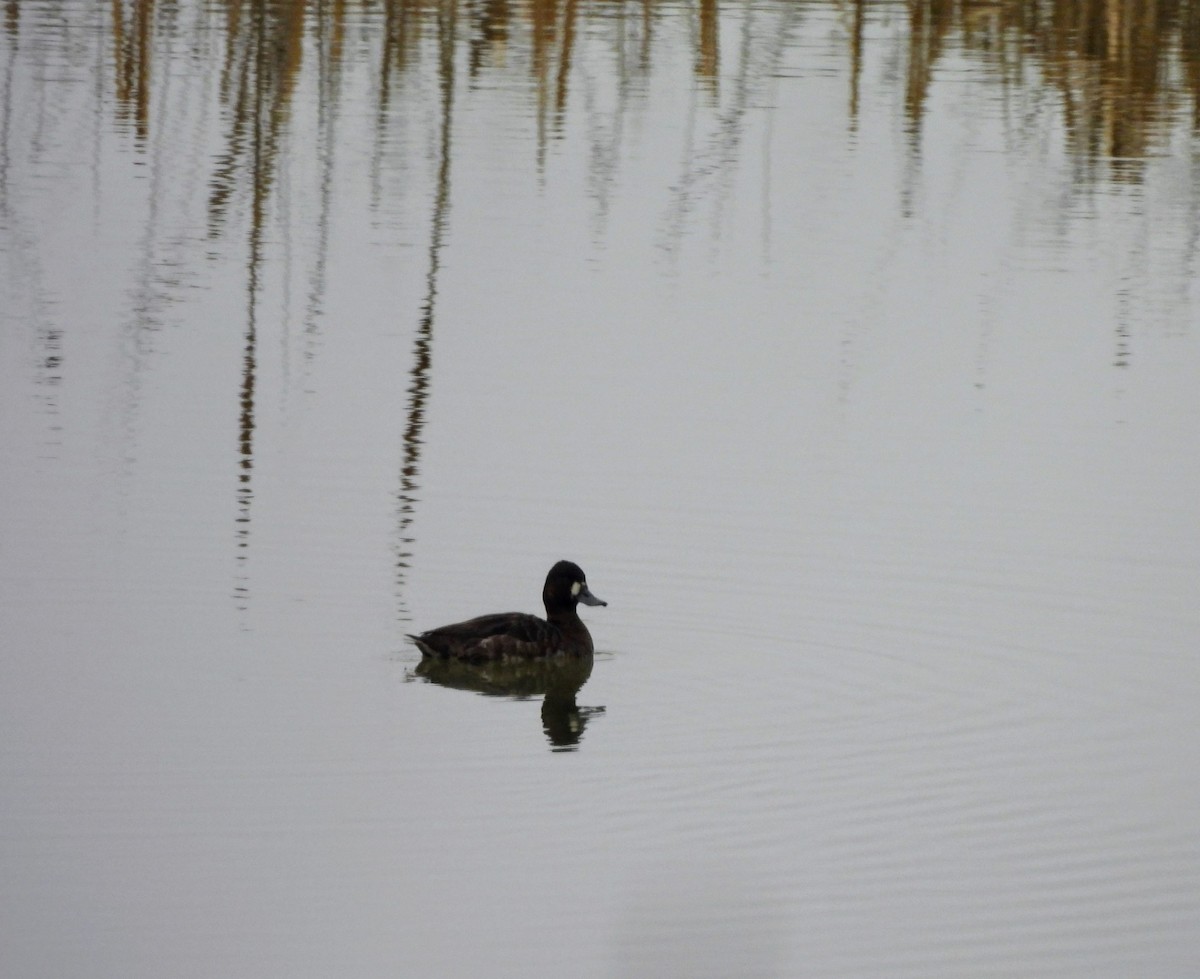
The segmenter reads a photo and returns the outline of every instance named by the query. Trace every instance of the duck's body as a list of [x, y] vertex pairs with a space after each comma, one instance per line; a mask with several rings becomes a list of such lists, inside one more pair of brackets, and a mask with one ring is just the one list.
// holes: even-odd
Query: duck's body
[[577, 613], [577, 604], [607, 605], [589, 591], [584, 574], [578, 566], [568, 561], [558, 561], [548, 573], [543, 591], [546, 619], [518, 612], [486, 615], [407, 637], [428, 657], [449, 658], [473, 662], [514, 658], [533, 659], [557, 656], [591, 656], [594, 648], [590, 634]]

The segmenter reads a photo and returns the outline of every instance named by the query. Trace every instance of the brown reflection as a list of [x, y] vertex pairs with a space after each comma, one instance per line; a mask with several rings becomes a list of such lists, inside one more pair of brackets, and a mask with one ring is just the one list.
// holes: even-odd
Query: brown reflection
[[153, 0], [131, 0], [127, 5], [118, 0], [111, 0], [112, 32], [115, 84], [118, 119], [126, 124], [131, 121], [138, 140], [146, 140], [149, 130], [149, 106], [154, 13], [155, 5]]
[[850, 132], [856, 132], [858, 124], [860, 86], [863, 62], [863, 32], [865, 20], [867, 0], [852, 0], [852, 25], [849, 38], [850, 70], [850, 95], [848, 111]]
[[469, 41], [470, 53], [468, 62], [471, 78], [477, 77], [485, 66], [497, 63], [496, 58], [501, 64], [509, 39], [511, 14], [511, 6], [508, 0], [485, 0], [473, 9], [471, 37]]
[[954, 14], [957, 5], [949, 0], [907, 0], [909, 20], [908, 68], [905, 83], [905, 104], [906, 129], [912, 139], [919, 137], [920, 124], [929, 91], [934, 67], [943, 52], [947, 38], [956, 26]]
[[555, 89], [554, 112], [554, 126], [556, 133], [561, 131], [565, 115], [567, 101], [568, 81], [570, 73], [574, 43], [576, 34], [576, 24], [578, 13], [578, 0], [565, 0], [562, 20], [563, 24], [558, 67]]
[[[304, 318], [305, 333], [314, 334], [323, 312], [332, 194], [338, 178], [338, 122], [347, 112], [341, 75], [349, 58], [370, 59], [380, 66], [373, 98], [379, 170], [386, 147], [407, 142], [390, 128], [421, 123], [424, 74], [436, 79], [435, 187], [431, 198], [425, 294], [417, 315], [398, 490], [397, 577], [401, 586], [409, 564], [442, 255], [451, 203], [452, 119], [460, 56], [472, 85], [482, 85], [488, 73], [528, 74], [536, 100], [536, 168], [545, 168], [547, 142], [563, 131], [573, 101], [583, 101], [592, 193], [604, 215], [617, 166], [626, 103], [636, 95], [650, 97], [659, 26], [670, 17], [686, 19], [696, 91], [701, 93], [683, 127], [680, 168], [665, 209], [667, 246], [674, 247], [701, 201], [719, 210], [738, 164], [751, 114], [769, 103], [780, 72], [826, 71], [804, 47], [799, 24], [815, 9], [838, 13], [848, 65], [848, 130], [857, 128], [864, 66], [877, 61], [899, 69], [883, 77], [900, 89], [910, 157], [902, 191], [905, 214], [920, 172], [922, 128], [931, 93], [954, 58], [990, 72], [1020, 127], [1030, 87], [1041, 86], [1060, 105], [1077, 184], [1140, 180], [1146, 158], [1165, 151], [1172, 123], [1182, 118], [1200, 132], [1200, 0], [817, 0], [805, 5], [783, 0], [699, 0], [686, 8], [676, 0], [584, 3], [572, 0], [207, 0], [197, 24], [211, 34], [186, 51], [196, 78], [213, 75], [203, 59], [216, 55], [222, 133], [206, 167], [207, 231], [211, 240], [247, 236], [246, 317], [238, 407], [238, 540], [243, 562], [250, 529], [258, 360], [257, 316], [266, 226], [283, 166], [296, 92], [316, 92], [319, 202]], [[111, 55], [111, 100], [116, 126], [144, 149], [163, 136], [170, 68], [163, 53], [184, 50], [172, 33], [182, 31], [184, 0], [111, 0], [101, 7], [106, 34], [97, 39]], [[55, 8], [5, 1], [4, 25], [9, 53], [20, 50], [24, 31], [41, 43], [74, 44]], [[615, 108], [597, 111], [597, 82], [576, 65], [581, 44], [610, 44]], [[7, 135], [13, 61], [7, 58], [1, 128]], [[0, 206], [7, 199], [8, 135], [0, 159]], [[45, 374], [59, 372], [57, 340], [49, 339]], [[316, 84], [298, 85], [303, 69], [316, 72]], [[1129, 360], [1125, 342], [1118, 339], [1117, 364]], [[519, 85], [500, 88], [524, 98]]]
[[699, 26], [696, 65], [696, 74], [714, 99], [718, 93], [719, 67], [719, 14], [717, 0], [700, 0], [699, 11]]
[[961, 49], [994, 69], [1007, 85], [1028, 84], [1026, 68], [1036, 68], [1046, 86], [1057, 92], [1063, 104], [1069, 151], [1082, 164], [1081, 179], [1094, 180], [1100, 175], [1095, 166], [1106, 161], [1105, 175], [1117, 180], [1139, 180], [1145, 158], [1164, 150], [1170, 121], [1177, 116], [1182, 99], [1190, 102], [1193, 129], [1200, 128], [1200, 4], [1195, 0], [1164, 0], [1148, 4], [1137, 0], [1026, 0], [1022, 2], [907, 0], [910, 29], [904, 106], [910, 135], [917, 139], [929, 92], [939, 63], [950, 49]]
[[[1186, 38], [1182, 25], [1196, 17], [1196, 3], [1171, 2], [1144, 3], [1139, 0], [1094, 0], [1084, 3], [1055, 3], [1044, 39], [1049, 42], [1046, 73], [1063, 94], [1069, 120], [1068, 131], [1075, 152], [1085, 159], [1107, 158], [1116, 162], [1112, 174], [1119, 179], [1136, 179], [1140, 174], [1140, 161], [1162, 147], [1166, 123], [1174, 110], [1171, 98], [1160, 90], [1170, 70], [1168, 47], [1161, 42], [1175, 34]], [[1180, 46], [1185, 61], [1196, 62], [1195, 35], [1190, 46]], [[1197, 88], [1192, 77], [1193, 118], [1195, 120]]]
[[[275, 175], [281, 141], [286, 131], [292, 98], [300, 68], [305, 6], [281, 0], [252, 0], [248, 3], [225, 3], [226, 20], [225, 57], [221, 75], [220, 95], [227, 110], [227, 131], [209, 190], [209, 231], [215, 238], [223, 228], [227, 211], [238, 190], [242, 173], [248, 171], [254, 206], [261, 207], [267, 199]], [[324, 16], [332, 18], [341, 4], [330, 7]]]
[[1192, 96], [1192, 127], [1194, 132], [1200, 132], [1200, 2], [1192, 0], [1185, 7], [1180, 16], [1181, 48], [1187, 90]]
[[[1070, 152], [1081, 162], [1080, 179], [1139, 180], [1142, 160], [1164, 149], [1168, 122], [1186, 112], [1194, 129], [1200, 130], [1200, 0], [900, 0], [868, 4], [867, 0], [826, 0], [842, 16], [849, 68], [848, 124], [853, 132], [858, 118], [862, 67], [872, 50], [890, 44], [900, 17], [903, 67], [895, 82], [903, 87], [904, 122], [916, 155], [929, 96], [950, 51], [992, 68], [1005, 86], [1042, 85], [1054, 91], [1063, 106]], [[590, 24], [620, 47], [626, 37], [640, 37], [642, 48], [636, 60], [616, 51], [617, 90], [653, 66], [653, 20], [662, 12], [679, 10], [678, 0], [583, 4], [578, 0], [381, 0], [213, 0], [209, 7], [221, 32], [220, 97], [227, 126], [209, 186], [210, 231], [220, 235], [252, 154], [266, 166], [255, 166], [251, 177], [270, 189], [280, 137], [287, 127], [304, 50], [305, 29], [317, 42], [320, 110], [335, 119], [343, 98], [337, 79], [344, 57], [347, 19], [353, 14], [362, 24], [362, 44], [377, 47], [380, 67], [379, 106], [384, 110], [394, 97], [398, 76], [419, 71], [426, 39], [448, 22], [469, 25], [460, 37], [456, 25], [449, 43], [463, 47], [470, 78], [529, 67], [537, 95], [537, 163], [544, 166], [546, 140], [562, 129], [570, 100], [576, 49]], [[722, 7], [718, 0], [697, 0], [692, 36], [694, 73], [723, 124], [738, 113], [742, 94], [770, 83], [774, 64], [743, 45], [722, 75], [720, 30], [740, 27], [762, 48], [796, 46], [787, 24], [820, 5], [761, 0]], [[167, 85], [167, 65], [154, 65], [154, 51], [166, 49], [159, 36], [179, 29], [179, 0], [110, 0], [107, 7], [116, 118], [143, 142], [150, 135], [152, 88]], [[3, 24], [14, 40], [24, 27], [19, 3], [6, 0]], [[262, 146], [251, 146], [259, 106], [266, 105]], [[377, 117], [381, 129], [395, 123], [383, 110]], [[727, 97], [718, 83], [724, 77], [733, 87]]]
[[485, 695], [521, 699], [543, 696], [541, 715], [543, 729], [553, 750], [568, 751], [577, 749], [590, 718], [605, 711], [605, 707], [578, 707], [577, 695], [592, 673], [594, 656], [535, 661], [514, 661], [484, 664], [468, 664], [452, 660], [424, 658], [413, 672], [430, 682], [449, 688], [477, 692]]
[[[531, 63], [537, 90], [537, 164], [539, 169], [544, 168], [548, 138], [561, 132], [568, 96], [568, 85], [578, 12], [578, 0], [529, 0], [531, 51]], [[552, 77], [551, 70], [557, 54], [557, 68]]]
[[[617, 91], [626, 92], [631, 77], [652, 69], [654, 17], [677, 6], [676, 0], [641, 0], [636, 4], [583, 4], [576, 0], [473, 0], [300, 0], [215, 0], [210, 6], [221, 34], [220, 96], [226, 128], [209, 183], [210, 233], [219, 236], [247, 178], [261, 183], [256, 192], [270, 192], [303, 60], [305, 31], [315, 40], [323, 142], [332, 150], [332, 125], [343, 100], [339, 79], [345, 53], [346, 25], [351, 13], [363, 23], [362, 43], [379, 47], [378, 127], [383, 130], [397, 121], [386, 110], [395, 94], [398, 76], [420, 71], [425, 39], [437, 32], [439, 49], [447, 42], [440, 24], [468, 24], [461, 37], [455, 25], [449, 44], [464, 48], [471, 79], [528, 65], [537, 95], [537, 166], [544, 166], [546, 141], [563, 128], [570, 100], [575, 50], [588, 25], [619, 24], [611, 36], [620, 48], [626, 36], [640, 38], [641, 50], [636, 60], [616, 51]], [[1004, 86], [1045, 85], [1061, 100], [1070, 152], [1080, 162], [1079, 179], [1140, 180], [1142, 160], [1164, 150], [1168, 123], [1186, 112], [1194, 129], [1200, 130], [1200, 0], [902, 0], [870, 4], [864, 0], [827, 0], [843, 17], [849, 69], [848, 129], [856, 129], [863, 64], [873, 48], [889, 44], [898, 15], [902, 20], [904, 121], [917, 167], [924, 114], [940, 68], [952, 51], [994, 69]], [[141, 142], [150, 136], [152, 89], [167, 85], [168, 65], [154, 66], [154, 51], [164, 49], [160, 36], [179, 29], [178, 1], [111, 0], [107, 6], [115, 118]], [[725, 163], [745, 94], [769, 84], [778, 61], [744, 45], [730, 57], [734, 70], [721, 74], [722, 5], [716, 0], [697, 0], [693, 60], [697, 83], [719, 114], [720, 147], [688, 147], [688, 170], [712, 171], [714, 155]], [[777, 0], [727, 5], [726, 30], [740, 26], [758, 48], [783, 50], [797, 43], [788, 25], [813, 7]], [[4, 29], [14, 41], [24, 26], [19, 3], [7, 0]], [[324, 179], [332, 181], [332, 154], [326, 154]], [[722, 76], [732, 85], [728, 96], [721, 89]]]

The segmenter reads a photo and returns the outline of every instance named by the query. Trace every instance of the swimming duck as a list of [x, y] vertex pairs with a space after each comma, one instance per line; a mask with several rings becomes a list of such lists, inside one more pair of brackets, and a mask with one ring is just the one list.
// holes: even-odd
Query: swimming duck
[[511, 658], [539, 658], [557, 655], [590, 656], [594, 649], [590, 634], [577, 614], [578, 602], [593, 606], [607, 606], [606, 602], [593, 595], [588, 588], [584, 572], [574, 563], [564, 560], [556, 563], [547, 574], [543, 590], [546, 619], [518, 612], [486, 615], [407, 637], [428, 657], [450, 658], [474, 662]]

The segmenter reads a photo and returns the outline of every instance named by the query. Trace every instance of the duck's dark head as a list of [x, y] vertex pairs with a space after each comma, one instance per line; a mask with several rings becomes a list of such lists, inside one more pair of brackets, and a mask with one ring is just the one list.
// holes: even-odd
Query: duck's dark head
[[584, 573], [579, 566], [569, 561], [563, 560], [556, 563], [548, 572], [543, 591], [543, 600], [548, 616], [556, 611], [573, 611], [579, 602], [593, 606], [604, 606], [608, 604], [591, 593], [587, 585]]

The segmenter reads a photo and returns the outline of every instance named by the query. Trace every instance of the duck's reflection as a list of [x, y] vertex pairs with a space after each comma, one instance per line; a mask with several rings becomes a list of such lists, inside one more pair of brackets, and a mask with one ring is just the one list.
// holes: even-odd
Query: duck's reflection
[[416, 675], [444, 687], [472, 691], [487, 695], [523, 699], [544, 696], [541, 715], [544, 730], [553, 750], [568, 751], [577, 749], [590, 718], [604, 712], [604, 707], [579, 707], [575, 698], [592, 673], [594, 655], [535, 660], [510, 660], [482, 663], [466, 663], [450, 659], [424, 658], [414, 669]]

